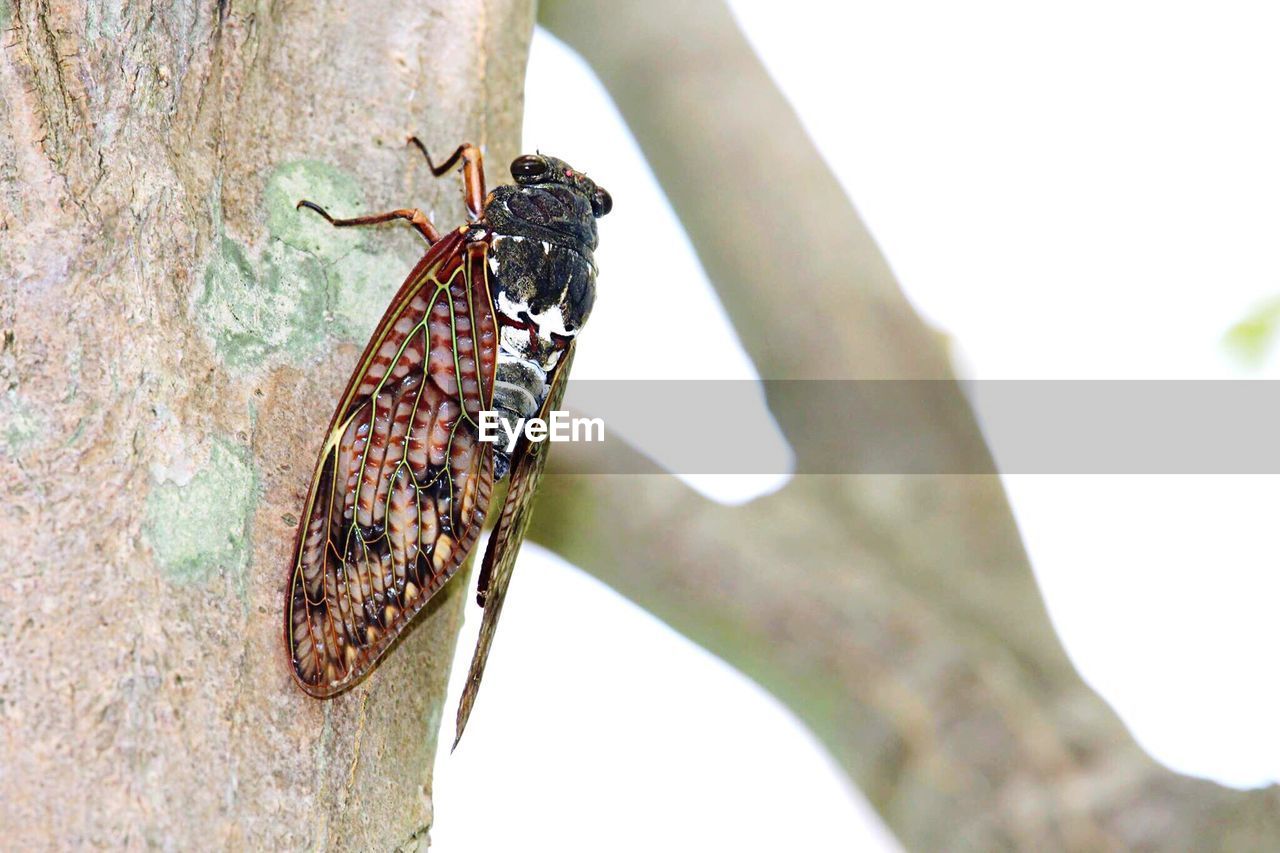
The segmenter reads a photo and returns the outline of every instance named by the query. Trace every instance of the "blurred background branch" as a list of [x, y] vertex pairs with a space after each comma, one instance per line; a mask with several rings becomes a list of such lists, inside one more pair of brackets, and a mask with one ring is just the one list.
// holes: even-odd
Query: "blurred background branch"
[[[912, 848], [1256, 848], [1280, 834], [1276, 789], [1241, 792], [1171, 773], [1148, 757], [1067, 660], [1046, 613], [999, 480], [990, 476], [797, 477], [781, 491], [743, 507], [720, 507], [657, 471], [648, 476], [555, 476], [547, 479], [532, 535], [761, 682], [808, 723], [903, 841]], [[952, 374], [941, 340], [914, 313], [864, 225], [721, 2], [544, 0], [539, 21], [582, 54], [608, 88], [662, 184], [759, 371], [766, 378], [949, 378]], [[770, 408], [801, 454], [814, 425], [775, 395]], [[976, 425], [950, 417], [935, 436], [943, 452], [971, 452]], [[582, 445], [564, 445], [553, 458], [582, 471]], [[640, 460], [599, 460], [598, 470], [634, 470]]]

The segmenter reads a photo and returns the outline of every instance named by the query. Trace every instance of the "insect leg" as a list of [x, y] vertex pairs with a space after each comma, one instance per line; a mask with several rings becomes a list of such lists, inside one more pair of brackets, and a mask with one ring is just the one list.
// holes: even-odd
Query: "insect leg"
[[335, 227], [363, 226], [379, 224], [400, 219], [408, 221], [432, 246], [440, 239], [440, 235], [432, 223], [422, 211], [417, 209], [399, 209], [384, 213], [361, 217], [345, 219], [336, 219], [320, 206], [307, 200], [302, 200], [296, 205], [297, 209], [307, 208], [319, 214]]
[[468, 210], [473, 220], [478, 219], [482, 212], [486, 193], [482, 154], [478, 147], [470, 143], [463, 143], [439, 166], [435, 165], [425, 145], [416, 137], [410, 137], [408, 142], [418, 147], [426, 158], [433, 175], [439, 177], [452, 168], [461, 160], [463, 165], [464, 195]]

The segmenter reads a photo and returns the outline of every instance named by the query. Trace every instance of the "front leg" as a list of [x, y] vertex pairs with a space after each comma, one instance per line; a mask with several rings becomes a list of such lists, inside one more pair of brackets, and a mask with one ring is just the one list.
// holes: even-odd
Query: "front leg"
[[470, 143], [464, 143], [457, 148], [450, 157], [439, 166], [434, 164], [426, 147], [417, 137], [411, 137], [408, 142], [417, 146], [423, 153], [434, 176], [440, 177], [461, 159], [464, 184], [464, 197], [472, 221], [478, 220], [482, 214], [486, 192], [482, 153], [478, 147]]
[[335, 227], [365, 226], [379, 224], [399, 219], [408, 221], [427, 241], [429, 245], [433, 245], [440, 240], [440, 235], [425, 213], [418, 209], [399, 209], [384, 213], [348, 219], [335, 219], [323, 208], [309, 200], [302, 200], [296, 205], [297, 209], [307, 208], [319, 214]]

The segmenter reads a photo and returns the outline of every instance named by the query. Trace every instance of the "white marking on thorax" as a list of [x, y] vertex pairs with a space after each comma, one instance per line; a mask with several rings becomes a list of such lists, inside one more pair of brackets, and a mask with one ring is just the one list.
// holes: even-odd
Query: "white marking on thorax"
[[550, 341], [552, 333], [571, 338], [577, 333], [566, 330], [562, 310], [559, 304], [553, 304], [544, 311], [536, 314], [530, 311], [526, 301], [515, 302], [504, 292], [498, 292], [498, 311], [513, 320], [520, 321], [522, 313], [527, 315], [537, 327], [540, 338]]
[[[529, 330], [501, 323], [499, 354], [499, 363], [522, 363], [537, 367], [540, 373], [546, 373], [560, 361], [561, 351], [554, 343], [552, 334], [570, 338], [575, 337], [576, 331], [567, 330], [562, 306], [558, 302], [539, 313], [533, 313], [527, 300], [516, 301], [507, 292], [500, 290], [496, 293], [497, 301], [496, 307], [500, 315], [516, 323], [532, 321], [542, 346], [534, 346], [529, 337]], [[490, 268], [496, 278], [499, 268], [495, 252], [489, 255]], [[551, 243], [539, 240], [545, 253], [550, 253], [553, 247]], [[527, 239], [519, 236], [504, 236], [497, 239], [519, 241]], [[535, 361], [532, 357], [540, 350], [545, 361]]]

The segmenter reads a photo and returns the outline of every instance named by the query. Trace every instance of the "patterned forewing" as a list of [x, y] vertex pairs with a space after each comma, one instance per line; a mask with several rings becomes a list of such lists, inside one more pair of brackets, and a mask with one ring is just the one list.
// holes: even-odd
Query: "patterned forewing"
[[465, 560], [480, 534], [489, 500], [493, 469], [490, 447], [477, 441], [476, 415], [490, 401], [496, 358], [496, 325], [486, 277], [483, 242], [468, 244], [456, 231], [435, 245], [410, 275], [380, 322], [336, 411], [311, 484], [290, 575], [285, 631], [295, 676], [307, 693], [328, 697], [356, 683]]
[[[484, 608], [476, 646], [457, 712], [454, 745], [455, 749], [467, 725], [483, 676], [518, 552], [532, 516], [533, 500], [546, 463], [549, 442], [532, 443], [523, 439], [512, 465], [510, 482], [501, 514], [490, 536], [478, 582], [478, 601]], [[543, 418], [561, 406], [573, 357], [572, 343], [554, 372], [548, 394], [539, 414]]]

